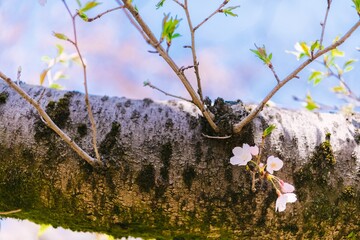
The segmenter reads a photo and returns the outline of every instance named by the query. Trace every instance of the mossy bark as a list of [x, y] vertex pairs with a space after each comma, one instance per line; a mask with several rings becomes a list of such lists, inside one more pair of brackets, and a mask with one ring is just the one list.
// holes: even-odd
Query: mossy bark
[[[0, 92], [7, 92], [6, 100], [0, 106], [0, 210], [5, 211], [19, 208], [23, 210], [11, 216], [81, 231], [85, 230], [103, 232], [119, 237], [130, 235], [163, 239], [344, 239], [348, 236], [360, 237], [360, 195], [359, 190], [360, 170], [358, 137], [359, 117], [355, 116], [346, 118], [339, 115], [317, 114], [268, 108], [238, 136], [223, 140], [204, 138], [201, 133], [206, 129], [192, 109], [188, 110], [185, 103], [171, 102], [167, 104], [160, 104], [147, 99], [143, 101], [118, 98], [91, 97], [99, 136], [98, 142], [105, 166], [95, 170], [78, 156], [44, 125], [35, 110], [4, 84], [0, 84]], [[284, 213], [275, 213], [275, 203], [277, 196], [271, 185], [264, 182], [256, 186], [256, 192], [251, 192], [251, 177], [244, 167], [232, 166], [229, 162], [233, 148], [244, 143], [259, 144], [262, 130], [270, 124], [275, 124], [277, 128], [266, 141], [264, 156], [274, 155], [284, 160], [284, 168], [276, 174], [295, 185], [299, 201], [288, 205]], [[70, 93], [46, 89], [40, 101], [57, 122], [79, 145], [92, 154], [90, 130], [83, 95], [75, 92]], [[37, 99], [42, 94], [43, 88], [21, 85], [30, 95]], [[328, 140], [327, 133], [332, 133]]]

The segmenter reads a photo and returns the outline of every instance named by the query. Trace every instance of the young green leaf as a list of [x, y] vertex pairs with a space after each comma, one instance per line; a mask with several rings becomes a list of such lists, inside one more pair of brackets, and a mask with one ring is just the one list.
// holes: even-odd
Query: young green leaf
[[311, 111], [312, 111], [319, 108], [319, 107], [313, 100], [309, 92], [306, 97], [306, 104], [305, 108]]
[[271, 134], [271, 132], [277, 127], [273, 124], [271, 125], [264, 130], [262, 136], [264, 138], [270, 134]]
[[40, 228], [38, 232], [38, 237], [40, 237], [44, 234], [47, 229], [51, 227], [51, 225], [42, 224], [41, 223]]
[[325, 73], [324, 73], [320, 71], [312, 70], [312, 73], [310, 75], [308, 80], [311, 81], [313, 81], [314, 86], [315, 86], [321, 82], [325, 76]]
[[232, 6], [234, 7], [230, 7], [223, 9], [219, 10], [225, 14], [225, 16], [229, 16], [228, 15], [233, 17], [237, 17], [238, 15], [234, 13], [233, 14], [233, 10], [240, 7], [241, 6]]
[[50, 84], [49, 88], [60, 90], [64, 89], [63, 88], [60, 84], [55, 83], [51, 83], [53, 84]]
[[356, 10], [358, 15], [360, 16], [360, 0], [352, 0], [355, 5], [356, 6], [354, 6]]
[[82, 5], [80, 1], [81, 0], [76, 0], [76, 1], [78, 5], [80, 9]]
[[100, 3], [96, 1], [89, 1], [91, 2], [87, 2], [80, 10], [79, 8], [79, 11], [84, 12], [88, 11], [101, 4], [102, 3]]
[[53, 35], [57, 38], [63, 40], [68, 40], [68, 38], [65, 34], [53, 32]]
[[345, 53], [344, 52], [339, 50], [336, 48], [330, 51], [330, 52], [333, 57], [344, 57], [345, 55]]
[[165, 39], [169, 47], [171, 44], [172, 39], [182, 36], [178, 33], [175, 33], [175, 31], [179, 25], [181, 19], [177, 19], [177, 15], [175, 18], [175, 20], [172, 16], [169, 20], [169, 14], [165, 15], [164, 14], [163, 23], [162, 21], [163, 27], [160, 42], [164, 39]]
[[354, 67], [351, 65], [358, 60], [354, 59], [349, 59], [349, 60], [345, 62], [343, 66], [344, 72], [348, 72], [352, 70]]
[[344, 84], [340, 83], [339, 85], [332, 88], [331, 89], [333, 92], [341, 94], [348, 95], [348, 92], [345, 87]]
[[78, 10], [78, 14], [82, 20], [84, 20], [86, 23], [88, 20], [88, 16], [85, 14], [86, 13], [80, 10]]
[[310, 49], [308, 45], [307, 46], [306, 42], [301, 42], [299, 43], [302, 50], [302, 53], [309, 57], [311, 56], [310, 53]]
[[64, 51], [64, 47], [62, 45], [58, 44], [56, 44], [57, 51], [57, 55], [60, 56]]
[[263, 61], [263, 63], [269, 66], [271, 65], [272, 53], [268, 54], [270, 55], [267, 54], [265, 46], [263, 44], [263, 47], [257, 47], [255, 44], [256, 49], [250, 49], [250, 51], [252, 51], [259, 59]]
[[162, 8], [166, 0], [160, 0], [156, 5], [156, 9], [159, 9], [161, 6]]
[[320, 49], [320, 44], [318, 40], [312, 44], [310, 48], [311, 52], [314, 52], [314, 50], [319, 49]]

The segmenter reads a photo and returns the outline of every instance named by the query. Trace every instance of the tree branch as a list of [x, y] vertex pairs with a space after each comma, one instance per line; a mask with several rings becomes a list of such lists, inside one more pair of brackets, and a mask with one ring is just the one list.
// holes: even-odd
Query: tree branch
[[97, 142], [97, 131], [95, 122], [94, 117], [92, 111], [91, 104], [89, 100], [88, 88], [87, 83], [87, 76], [86, 65], [83, 58], [80, 50], [78, 45], [77, 36], [76, 23], [76, 19], [75, 19], [78, 14], [72, 15], [72, 14], [65, 0], [63, 0], [63, 2], [72, 20], [73, 31], [74, 37], [74, 41], [70, 41], [74, 46], [77, 52], [82, 65], [84, 82], [83, 81], [85, 93], [85, 101], [87, 108], [89, 119], [91, 124], [92, 134], [92, 138], [93, 146], [95, 154], [97, 161], [101, 162], [101, 158], [100, 155], [98, 151]]
[[225, 0], [217, 9], [206, 18], [194, 28], [194, 32], [195, 31], [201, 26], [205, 23], [211, 18], [218, 13], [222, 11], [221, 10], [227, 3], [228, 5], [229, 0]]
[[[193, 102], [199, 109], [202, 113], [204, 117], [215, 132], [218, 132], [219, 130], [218, 126], [214, 123], [212, 114], [205, 108], [202, 102], [197, 95], [195, 91], [183, 72], [176, 64], [171, 57], [167, 54], [165, 50], [160, 44], [155, 36], [148, 26], [144, 21], [136, 9], [132, 6], [130, 2], [125, 0], [122, 0], [126, 8], [130, 13], [138, 24], [142, 31], [149, 39], [148, 43], [152, 45], [157, 51], [160, 55], [167, 63], [175, 73], [181, 81], [191, 97]], [[120, 0], [116, 0], [121, 6]]]
[[322, 47], [324, 36], [326, 24], [327, 23], [328, 13], [329, 13], [332, 1], [333, 0], [327, 0], [327, 6], [326, 13], [324, 19], [324, 20], [321, 24], [322, 28], [320, 40], [320, 50]]
[[241, 132], [242, 128], [253, 120], [257, 115], [263, 109], [267, 102], [271, 99], [273, 95], [287, 83], [291, 80], [295, 78], [298, 74], [302, 70], [316, 59], [326, 53], [334, 49], [339, 46], [346, 40], [359, 28], [360, 24], [360, 19], [357, 23], [352, 26], [346, 34], [337, 41], [332, 44], [326, 48], [323, 49], [317, 52], [313, 55], [313, 57], [308, 59], [299, 66], [291, 73], [272, 89], [268, 94], [256, 108], [247, 116], [240, 122], [234, 125], [233, 128], [233, 132], [237, 133]]
[[102, 163], [94, 159], [90, 156], [82, 149], [65, 133], [56, 125], [45, 111], [38, 102], [37, 102], [33, 99], [23, 90], [13, 82], [13, 81], [0, 71], [0, 78], [1, 78], [13, 89], [19, 94], [37, 110], [39, 114], [44, 120], [47, 126], [49, 127], [57, 134], [82, 158], [92, 166], [94, 167], [98, 165], [103, 164]]
[[98, 19], [104, 15], [113, 11], [120, 10], [118, 9], [122, 9], [125, 7], [123, 6], [118, 6], [120, 7], [113, 8], [106, 11], [100, 14], [99, 14], [96, 16], [92, 18], [88, 18], [87, 22], [91, 22], [97, 19]]

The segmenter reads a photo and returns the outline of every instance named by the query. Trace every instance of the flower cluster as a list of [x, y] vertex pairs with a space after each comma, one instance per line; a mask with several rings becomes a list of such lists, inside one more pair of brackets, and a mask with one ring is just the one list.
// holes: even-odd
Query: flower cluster
[[[250, 146], [244, 143], [242, 147], [235, 147], [232, 151], [234, 156], [230, 158], [230, 162], [232, 165], [245, 166], [250, 162], [251, 162], [255, 165], [260, 177], [270, 181], [276, 190], [278, 197], [276, 201], [275, 210], [282, 213], [286, 208], [286, 203], [294, 203], [297, 199], [295, 192], [294, 194], [295, 189], [293, 185], [285, 182], [279, 178], [273, 175], [274, 171], [278, 171], [282, 168], [284, 164], [282, 160], [278, 158], [270, 155], [267, 159], [266, 165], [260, 162], [259, 149], [257, 146]], [[258, 160], [253, 161], [254, 156]]]

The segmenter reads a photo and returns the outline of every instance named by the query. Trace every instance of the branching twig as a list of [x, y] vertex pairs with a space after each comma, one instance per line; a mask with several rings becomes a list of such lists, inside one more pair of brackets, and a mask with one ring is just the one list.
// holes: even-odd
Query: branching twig
[[273, 65], [271, 64], [270, 63], [269, 67], [273, 74], [275, 78], [276, 79], [278, 84], [280, 83], [280, 79], [274, 69]]
[[320, 49], [322, 49], [322, 47], [324, 36], [326, 24], [327, 23], [328, 13], [329, 13], [332, 1], [333, 0], [327, 0], [327, 6], [326, 13], [324, 19], [324, 20], [321, 24], [322, 29], [321, 34], [320, 40], [319, 45], [320, 43]]
[[[204, 107], [204, 105], [197, 95], [195, 91], [183, 72], [180, 69], [173, 60], [166, 52], [164, 48], [160, 45], [157, 39], [146, 23], [144, 21], [137, 10], [132, 6], [131, 2], [126, 0], [121, 0], [134, 19], [137, 23], [137, 24], [141, 29], [136, 28], [141, 32], [139, 33], [144, 33], [148, 39], [148, 43], [152, 45], [163, 59], [165, 60], [172, 70], [176, 73], [178, 77], [181, 81], [191, 97], [192, 101], [199, 109], [202, 113], [204, 117], [215, 132], [218, 132], [219, 130], [218, 126], [214, 123], [212, 114]], [[116, 0], [121, 7], [122, 5], [119, 0]]]
[[98, 19], [104, 15], [113, 11], [118, 10], [124, 8], [124, 6], [121, 6], [111, 9], [108, 10], [100, 14], [99, 14], [96, 16], [92, 18], [88, 18], [87, 21], [87, 22], [91, 22], [97, 19]]
[[201, 26], [205, 23], [211, 18], [218, 13], [220, 13], [222, 8], [227, 4], [228, 4], [229, 0], [225, 0], [217, 9], [206, 18], [193, 29], [195, 31]]
[[74, 42], [69, 39], [67, 40], [72, 43], [76, 49], [83, 68], [84, 85], [85, 95], [85, 102], [86, 104], [92, 131], [92, 138], [93, 146], [95, 154], [97, 161], [101, 162], [100, 154], [99, 154], [97, 146], [97, 131], [95, 122], [92, 111], [91, 104], [89, 100], [89, 97], [87, 83], [87, 76], [86, 65], [83, 58], [80, 50], [78, 44], [77, 37], [76, 22], [76, 18], [79, 14], [77, 13], [73, 15], [70, 10], [65, 0], [63, 0], [63, 2], [72, 20], [73, 31], [74, 37]]
[[82, 149], [65, 133], [56, 125], [45, 111], [38, 102], [37, 102], [32, 98], [23, 90], [14, 83], [13, 81], [0, 71], [0, 78], [1, 78], [13, 89], [35, 108], [44, 120], [48, 127], [49, 127], [65, 141], [77, 154], [91, 165], [95, 167], [95, 166], [100, 163], [98, 162], [90, 156]]
[[177, 0], [173, 0], [173, 2], [174, 2], [183, 8], [184, 8], [184, 4], [181, 3]]
[[194, 103], [191, 100], [184, 98], [180, 96], [178, 96], [168, 93], [153, 85], [148, 81], [146, 81], [145, 83], [144, 81], [144, 86], [148, 86], [158, 91], [159, 91], [168, 96], [179, 99], [192, 103]]
[[191, 49], [193, 58], [193, 62], [194, 70], [196, 76], [198, 89], [198, 92], [201, 102], [203, 102], [203, 98], [201, 82], [200, 74], [199, 69], [199, 63], [197, 59], [196, 49], [195, 42], [195, 31], [192, 25], [192, 23], [188, 7], [188, 0], [186, 0], [184, 1], [184, 5], [183, 7], [186, 15], [189, 28], [191, 35]]
[[355, 24], [353, 25], [345, 35], [329, 46], [321, 50], [320, 50], [313, 55], [313, 57], [308, 59], [299, 66], [291, 73], [272, 89], [268, 94], [256, 108], [246, 117], [240, 122], [234, 125], [233, 130], [233, 132], [238, 133], [242, 130], [242, 128], [254, 119], [257, 115], [263, 109], [266, 104], [275, 93], [280, 89], [288, 82], [296, 77], [300, 71], [301, 71], [316, 59], [326, 53], [338, 47], [339, 46], [346, 40], [359, 28], [360, 24], [360, 20]]

